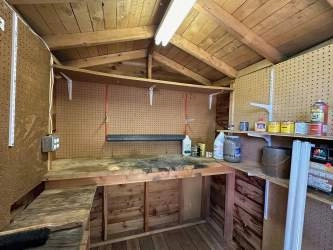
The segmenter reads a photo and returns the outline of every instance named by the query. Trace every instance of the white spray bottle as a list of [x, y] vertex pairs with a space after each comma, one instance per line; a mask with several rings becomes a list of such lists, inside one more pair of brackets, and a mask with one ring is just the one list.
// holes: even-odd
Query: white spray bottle
[[191, 140], [188, 135], [186, 135], [182, 142], [182, 155], [185, 156], [190, 156], [191, 154]]
[[214, 150], [213, 157], [218, 160], [223, 160], [223, 153], [224, 137], [224, 133], [221, 131], [216, 138], [214, 142]]

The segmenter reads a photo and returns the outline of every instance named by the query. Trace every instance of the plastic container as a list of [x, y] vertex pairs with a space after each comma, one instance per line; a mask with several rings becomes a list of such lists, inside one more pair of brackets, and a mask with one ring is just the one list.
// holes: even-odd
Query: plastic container
[[240, 138], [239, 136], [225, 136], [224, 147], [224, 155], [223, 153], [224, 160], [229, 161], [227, 162], [232, 162], [236, 163], [241, 161], [241, 157]]
[[206, 148], [206, 144], [202, 143], [198, 143], [197, 146], [198, 144], [198, 156], [201, 157], [205, 157]]
[[188, 135], [186, 135], [182, 142], [182, 155], [185, 156], [190, 156], [191, 154], [191, 140]]
[[309, 123], [300, 121], [296, 121], [298, 122], [295, 122], [295, 134], [306, 135], [309, 133]]
[[259, 121], [255, 122], [255, 131], [260, 132], [266, 132], [266, 122], [262, 120], [264, 119], [261, 117], [260, 116]]
[[216, 138], [214, 142], [214, 148], [213, 157], [218, 160], [223, 160], [223, 153], [224, 137], [225, 137], [223, 132], [220, 132]]

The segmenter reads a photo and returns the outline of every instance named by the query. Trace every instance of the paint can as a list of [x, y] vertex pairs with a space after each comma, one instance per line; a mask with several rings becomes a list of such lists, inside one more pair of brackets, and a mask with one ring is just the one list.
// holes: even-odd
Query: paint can
[[327, 124], [328, 120], [328, 106], [324, 101], [320, 100], [318, 100], [312, 105], [311, 106], [311, 123], [320, 123]]
[[273, 122], [269, 122], [268, 125], [268, 132], [271, 133], [280, 133], [281, 129], [280, 131], [281, 127], [281, 123], [280, 122], [272, 121]]
[[206, 147], [207, 146], [203, 143], [199, 143], [197, 144], [198, 146], [198, 150], [197, 148], [198, 154], [198, 156], [201, 157], [205, 157]]
[[295, 134], [303, 135], [307, 135], [309, 132], [309, 123], [300, 121], [296, 121], [298, 122], [295, 122]]
[[191, 148], [191, 156], [193, 157], [197, 157], [198, 155], [198, 146], [197, 145], [193, 145]]
[[242, 131], [248, 131], [249, 129], [249, 122], [247, 121], [241, 121], [239, 125], [239, 130]]
[[309, 133], [310, 135], [319, 136], [323, 136], [327, 135], [327, 124], [321, 123], [311, 123], [309, 126]]
[[290, 134], [294, 133], [295, 127], [295, 126], [294, 122], [290, 121], [284, 121], [282, 122], [281, 123], [281, 133]]

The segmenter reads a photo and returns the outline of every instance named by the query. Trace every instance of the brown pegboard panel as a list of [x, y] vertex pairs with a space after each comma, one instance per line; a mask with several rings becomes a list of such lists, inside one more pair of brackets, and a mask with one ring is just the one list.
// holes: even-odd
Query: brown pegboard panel
[[41, 153], [41, 137], [47, 134], [48, 128], [48, 104], [50, 61], [50, 53], [40, 39], [36, 37], [22, 21], [18, 19], [18, 50], [16, 92], [15, 131], [15, 143], [14, 147], [8, 148], [8, 128], [9, 106], [10, 75], [11, 65], [12, 12], [10, 8], [6, 5], [4, 1], [0, 1], [0, 15], [5, 21], [5, 31], [0, 31], [0, 139], [0, 205], [0, 228], [9, 222], [10, 216], [9, 214], [11, 205], [40, 183], [47, 170], [47, 154]]
[[305, 238], [307, 242], [310, 242], [313, 247], [312, 250], [328, 250], [332, 249], [333, 243], [333, 239], [332, 235], [333, 229], [333, 213], [331, 208], [327, 205], [309, 198], [307, 200], [304, 221], [304, 229], [303, 238]]
[[[153, 106], [149, 105], [148, 89], [114, 85], [108, 85], [108, 117], [107, 128], [108, 134], [183, 134], [185, 129], [185, 95], [187, 95], [188, 105], [188, 118], [190, 119], [189, 134], [193, 142], [205, 142], [210, 150], [213, 141], [215, 128], [215, 107], [208, 111], [208, 95], [161, 89], [154, 89]], [[73, 100], [69, 102], [66, 83], [62, 80], [56, 83], [56, 105], [57, 132], [60, 136], [61, 146], [56, 158], [95, 157], [114, 157], [142, 155], [173, 154], [181, 153], [181, 142], [104, 142], [105, 101], [106, 84], [73, 82]]]
[[257, 108], [250, 105], [250, 102], [262, 103], [267, 104], [269, 101], [269, 78], [270, 68], [267, 68], [260, 70], [238, 78], [235, 80], [234, 87], [234, 124], [236, 131], [239, 127], [239, 121], [248, 121], [250, 124], [250, 129], [254, 130], [254, 123], [258, 120], [261, 115], [267, 121], [267, 113], [262, 109]]
[[274, 120], [310, 120], [310, 107], [316, 100], [321, 99], [329, 104], [329, 133], [332, 134], [333, 112], [333, 44], [321, 48], [296, 57], [281, 63], [275, 66], [276, 72], [276, 79], [274, 89], [273, 114]]

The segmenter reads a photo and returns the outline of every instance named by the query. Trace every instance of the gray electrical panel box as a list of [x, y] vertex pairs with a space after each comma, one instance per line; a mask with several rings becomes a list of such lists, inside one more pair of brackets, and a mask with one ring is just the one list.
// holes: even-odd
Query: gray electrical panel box
[[42, 152], [52, 152], [57, 150], [60, 146], [60, 140], [58, 135], [52, 134], [53, 135], [49, 135], [42, 137]]

